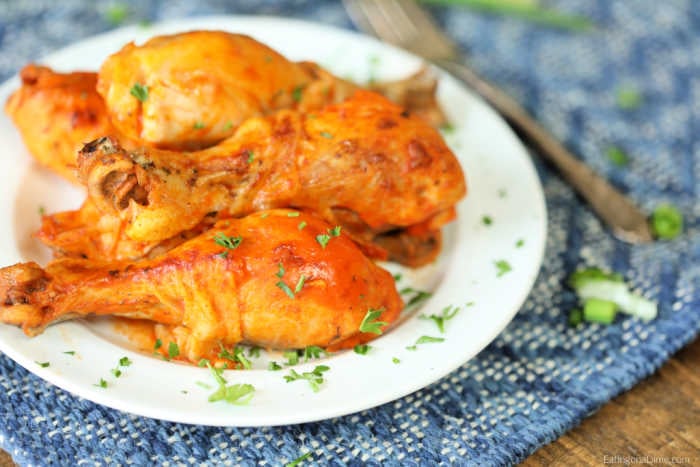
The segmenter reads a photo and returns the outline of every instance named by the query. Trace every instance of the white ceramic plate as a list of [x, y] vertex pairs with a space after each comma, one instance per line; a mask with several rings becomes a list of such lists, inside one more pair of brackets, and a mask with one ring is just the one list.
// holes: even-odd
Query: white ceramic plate
[[[488, 107], [448, 76], [441, 76], [439, 98], [456, 130], [445, 136], [466, 170], [470, 195], [458, 207], [458, 219], [445, 230], [445, 248], [436, 264], [414, 271], [405, 271], [399, 285], [433, 291], [433, 296], [392, 331], [371, 343], [372, 349], [364, 356], [348, 351], [298, 365], [296, 372], [310, 371], [320, 362], [330, 367], [320, 391], [314, 393], [305, 381], [284, 382], [289, 370], [266, 371], [268, 357], [281, 362], [281, 355], [266, 355], [254, 360], [253, 370], [224, 372], [229, 383], [250, 383], [256, 387], [255, 396], [247, 407], [206, 401], [212, 391], [201, 387], [198, 382], [215, 385], [207, 369], [167, 362], [136, 352], [106, 324], [82, 321], [61, 323], [48, 329], [43, 335], [30, 339], [13, 327], [0, 325], [0, 350], [40, 377], [79, 396], [124, 411], [160, 419], [195, 424], [234, 426], [259, 426], [306, 422], [344, 415], [386, 403], [424, 387], [455, 370], [491, 342], [514, 316], [532, 287], [542, 259], [546, 234], [546, 212], [542, 190], [528, 154], [500, 118]], [[361, 35], [316, 24], [267, 17], [212, 17], [165, 23], [147, 28], [130, 27], [88, 39], [53, 54], [41, 62], [60, 70], [97, 69], [105, 57], [132, 39], [141, 42], [153, 35], [196, 29], [220, 29], [249, 34], [292, 58], [318, 61], [339, 75], [363, 82], [371, 77], [390, 79], [404, 77], [417, 69], [422, 62], [409, 54]], [[34, 165], [11, 122], [4, 114], [0, 119], [0, 216], [9, 228], [0, 229], [0, 266], [33, 259], [45, 264], [50, 255], [30, 235], [39, 225], [39, 205], [50, 212], [78, 207], [83, 193]], [[419, 314], [438, 314], [447, 305], [461, 306], [461, 310], [447, 325], [443, 335], [431, 320], [419, 319]], [[110, 372], [124, 355], [134, 361], [117, 380]], [[406, 349], [423, 335], [445, 338], [444, 342], [419, 345], [415, 351]], [[20, 85], [16, 76], [0, 87], [0, 102]], [[513, 270], [499, 277], [495, 261], [507, 261]], [[94, 386], [102, 378], [108, 382], [107, 389]], [[493, 221], [488, 227], [481, 220], [488, 215]], [[51, 362], [45, 369], [35, 362]]]

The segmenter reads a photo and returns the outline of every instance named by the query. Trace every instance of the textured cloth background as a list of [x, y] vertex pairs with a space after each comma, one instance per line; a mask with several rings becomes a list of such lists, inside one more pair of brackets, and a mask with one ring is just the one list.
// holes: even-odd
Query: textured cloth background
[[[469, 52], [474, 66], [514, 95], [562, 141], [647, 209], [669, 200], [682, 210], [688, 223], [684, 235], [675, 241], [632, 247], [615, 240], [563, 182], [540, 162], [537, 166], [545, 188], [550, 221], [545, 262], [533, 292], [511, 325], [485, 351], [443, 380], [398, 401], [365, 412], [320, 423], [261, 429], [195, 427], [130, 416], [75, 397], [44, 382], [0, 354], [0, 444], [19, 464], [211, 464], [278, 465], [311, 450], [313, 463], [337, 465], [383, 464], [420, 465], [455, 464], [501, 465], [517, 462], [578, 423], [583, 417], [658, 368], [669, 355], [693, 338], [700, 328], [700, 233], [698, 228], [700, 165], [700, 73], [700, 18], [689, 1], [546, 1], [562, 11], [587, 15], [598, 25], [592, 33], [563, 32], [508, 18], [479, 15], [457, 8], [433, 10], [444, 26]], [[64, 45], [113, 27], [104, 15], [110, 4], [71, 0], [0, 1], [0, 78], [8, 78], [27, 62]], [[613, 326], [586, 325], [572, 331], [566, 324], [567, 313], [577, 303], [573, 294], [562, 286], [567, 275], [580, 265], [596, 265], [622, 272], [634, 287], [659, 303], [661, 317], [645, 325], [633, 319], [618, 320]], [[127, 22], [227, 13], [286, 15], [351, 28], [349, 20], [337, 1], [164, 1], [130, 1]], [[621, 111], [614, 98], [620, 85], [633, 85], [644, 94], [643, 106], [635, 110]], [[612, 144], [625, 149], [632, 159], [628, 167], [617, 168], [605, 157], [605, 149]]]

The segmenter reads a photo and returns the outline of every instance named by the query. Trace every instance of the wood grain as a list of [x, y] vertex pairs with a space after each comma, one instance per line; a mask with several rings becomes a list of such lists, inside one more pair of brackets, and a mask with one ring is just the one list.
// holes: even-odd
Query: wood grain
[[[539, 449], [521, 465], [525, 467], [546, 466], [582, 466], [607, 464], [623, 466], [624, 458], [613, 464], [616, 456], [640, 457], [650, 461], [654, 458], [679, 458], [675, 465], [700, 465], [700, 338], [669, 359], [659, 371], [630, 390], [611, 401], [577, 427], [554, 442]], [[0, 450], [0, 467], [11, 467], [15, 465], [8, 454]]]

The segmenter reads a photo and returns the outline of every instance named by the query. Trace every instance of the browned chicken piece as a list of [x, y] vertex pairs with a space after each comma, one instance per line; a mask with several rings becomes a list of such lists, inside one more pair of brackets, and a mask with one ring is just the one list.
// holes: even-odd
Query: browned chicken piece
[[196, 363], [201, 358], [215, 359], [221, 347], [244, 343], [270, 348], [301, 348], [313, 345], [335, 349], [344, 348], [372, 339], [377, 335], [360, 332], [360, 325], [370, 309], [383, 310], [378, 320], [389, 324], [395, 320], [403, 306], [391, 275], [364, 256], [349, 237], [315, 216], [290, 210], [272, 210], [256, 213], [240, 219], [219, 221], [212, 229], [157, 258], [135, 262], [98, 262], [80, 259], [56, 259], [43, 269], [34, 263], [24, 263], [0, 269], [0, 322], [21, 326], [27, 335], [38, 335], [51, 323], [91, 315], [112, 315], [151, 320], [166, 325], [178, 345], [183, 358]]
[[78, 183], [76, 168], [76, 154], [84, 144], [100, 136], [116, 134], [110, 122], [102, 99], [95, 89], [97, 79], [94, 73], [75, 72], [66, 74], [57, 73], [46, 67], [28, 64], [19, 74], [23, 84], [7, 101], [5, 109], [16, 125], [29, 151], [38, 162], [74, 183]]
[[[388, 258], [415, 266], [431, 261], [440, 249], [439, 229], [454, 217], [454, 204], [465, 195], [466, 187], [462, 168], [437, 131], [421, 119], [411, 115], [377, 94], [361, 91], [341, 104], [330, 106], [312, 116], [286, 110], [270, 117], [247, 120], [232, 137], [212, 148], [192, 153], [175, 153], [159, 150], [127, 152], [112, 139], [104, 138], [88, 144], [81, 153], [79, 164], [89, 195], [88, 207], [103, 213], [103, 221], [119, 231], [117, 244], [101, 248], [119, 258], [130, 257], [134, 242], [155, 246], [199, 225], [208, 217], [241, 216], [257, 210], [279, 207], [292, 207], [314, 211], [330, 223], [340, 225], [375, 258]], [[80, 233], [73, 248], [64, 243], [60, 248], [69, 255], [87, 250], [81, 243], [89, 240]], [[59, 214], [75, 219], [82, 214]], [[403, 241], [390, 241], [397, 236], [405, 236]], [[398, 248], [388, 252], [384, 248]]]
[[[115, 126], [127, 136], [153, 146], [175, 149], [190, 149], [210, 146], [230, 135], [243, 120], [291, 105], [295, 94], [311, 81], [305, 71], [269, 47], [247, 36], [219, 31], [193, 31], [184, 33], [156, 37], [139, 46], [129, 43], [106, 60], [100, 69], [97, 90], [104, 98]], [[144, 86], [148, 93], [140, 99], [131, 94], [135, 85]]]
[[[156, 37], [139, 46], [130, 43], [105, 61], [99, 72], [98, 91], [105, 99], [113, 124], [126, 136], [152, 147], [179, 150], [191, 150], [211, 146], [231, 135], [244, 120], [256, 116], [267, 115], [281, 109], [297, 107], [306, 112], [317, 110], [330, 103], [339, 103], [358, 89], [357, 85], [334, 76], [312, 62], [293, 63], [267, 46], [248, 36], [220, 31], [194, 31], [185, 33]], [[435, 124], [443, 117], [434, 99], [435, 87], [426, 82], [426, 72], [400, 82], [378, 85], [377, 90], [389, 94], [401, 104], [410, 104]], [[140, 85], [145, 91], [139, 98], [133, 89]]]

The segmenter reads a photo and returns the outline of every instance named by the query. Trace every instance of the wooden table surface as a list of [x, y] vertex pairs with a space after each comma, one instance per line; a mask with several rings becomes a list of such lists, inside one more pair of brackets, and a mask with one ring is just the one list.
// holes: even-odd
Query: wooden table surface
[[[557, 465], [565, 466], [610, 465], [700, 465], [700, 338], [673, 356], [659, 371], [630, 390], [614, 399], [580, 425], [552, 443], [539, 449], [521, 465], [527, 467]], [[15, 466], [11, 458], [0, 450], [0, 467]]]

